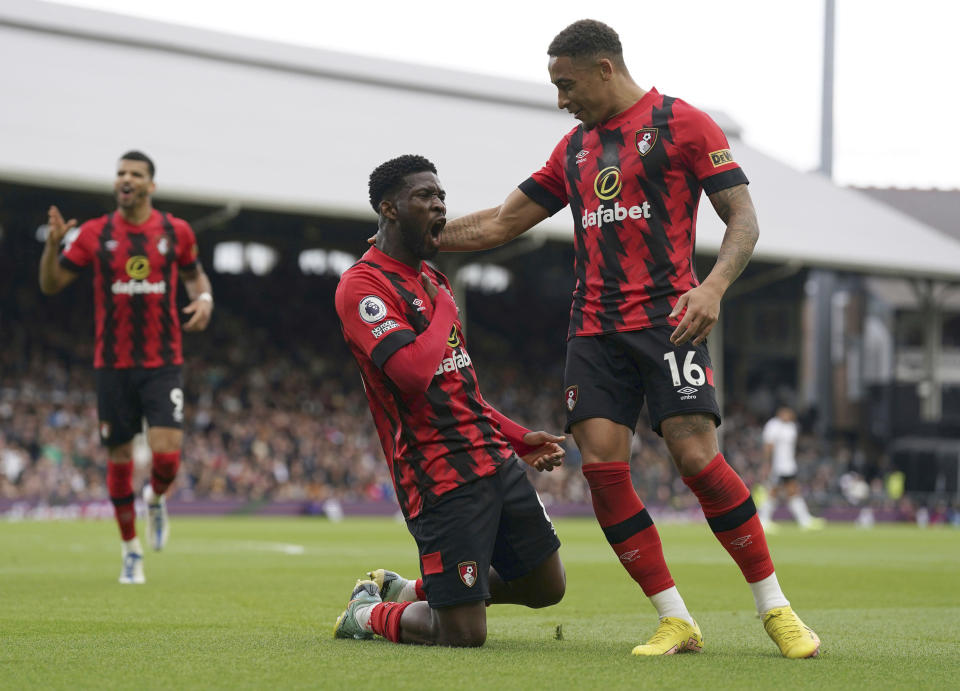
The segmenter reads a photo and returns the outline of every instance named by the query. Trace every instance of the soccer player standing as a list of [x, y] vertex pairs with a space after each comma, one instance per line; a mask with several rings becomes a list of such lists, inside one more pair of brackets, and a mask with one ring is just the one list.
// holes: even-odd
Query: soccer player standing
[[486, 639], [485, 601], [543, 607], [557, 603], [564, 595], [565, 579], [556, 533], [514, 450], [537, 470], [551, 470], [561, 463], [563, 437], [527, 430], [492, 408], [481, 395], [447, 277], [422, 261], [436, 256], [445, 219], [445, 194], [432, 163], [421, 156], [407, 155], [387, 161], [374, 170], [369, 181], [370, 203], [380, 216], [376, 244], [342, 276], [334, 298], [345, 338], [358, 364], [371, 411], [391, 473], [400, 507], [420, 552], [422, 578], [412, 584], [380, 569], [377, 580], [358, 581], [348, 606], [336, 621], [334, 637], [366, 639], [378, 634], [394, 642], [479, 647]]
[[[597, 520], [624, 568], [636, 580], [657, 610], [661, 623], [652, 638], [632, 651], [639, 656], [700, 650], [703, 639], [666, 566], [657, 530], [633, 487], [629, 467], [631, 437], [646, 398], [654, 431], [662, 435], [684, 482], [698, 497], [710, 527], [740, 568], [752, 590], [766, 630], [787, 658], [811, 657], [819, 651], [819, 639], [793, 612], [779, 585], [750, 492], [719, 451], [716, 429], [720, 419], [706, 339], [717, 320], [722, 296], [748, 263], [759, 233], [745, 175], [733, 157], [723, 132], [706, 114], [679, 99], [639, 87], [628, 72], [617, 32], [601, 22], [581, 19], [559, 33], [549, 47], [549, 73], [558, 93], [558, 106], [582, 122], [558, 143], [546, 164], [510, 194], [502, 205], [452, 220], [442, 233], [442, 250], [457, 251], [490, 248], [509, 241], [569, 204], [575, 225], [575, 285], [568, 338], [564, 401], [570, 430], [580, 450]], [[727, 229], [714, 267], [701, 283], [695, 274], [693, 259], [696, 214], [701, 191], [705, 191]]]
[[781, 488], [786, 493], [788, 508], [800, 527], [804, 529], [815, 529], [822, 528], [825, 520], [811, 516], [798, 482], [798, 467], [796, 453], [798, 434], [797, 416], [794, 410], [788, 406], [780, 406], [773, 417], [764, 425], [762, 432], [763, 449], [765, 461], [769, 464], [768, 479], [768, 495], [759, 508], [758, 514], [765, 530], [771, 533], [775, 527], [772, 520]]
[[182, 329], [197, 332], [207, 327], [213, 310], [211, 286], [197, 259], [197, 246], [194, 233], [185, 221], [153, 209], [151, 197], [155, 190], [153, 161], [140, 151], [129, 151], [119, 158], [114, 186], [117, 210], [82, 224], [74, 241], [60, 254], [61, 241], [77, 220], [65, 222], [56, 205], [49, 208], [47, 237], [40, 264], [39, 281], [43, 294], [56, 294], [75, 280], [82, 268], [92, 266], [95, 308], [95, 366], [101, 442], [108, 448], [107, 485], [122, 538], [121, 584], [144, 583], [143, 551], [136, 532], [133, 482], [132, 439], [147, 419], [149, 445], [153, 453], [151, 477], [142, 494], [148, 509], [148, 539], [155, 551], [163, 548], [170, 530], [164, 495], [177, 474], [180, 463], [183, 413], [181, 326], [176, 304], [178, 273], [182, 276], [190, 301], [183, 311], [190, 316]]

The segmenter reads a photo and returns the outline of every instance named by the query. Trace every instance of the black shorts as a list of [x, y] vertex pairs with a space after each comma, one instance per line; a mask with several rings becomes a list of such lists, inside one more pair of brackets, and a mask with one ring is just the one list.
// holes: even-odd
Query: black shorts
[[424, 588], [430, 607], [439, 608], [489, 599], [489, 566], [493, 566], [504, 581], [514, 580], [525, 575], [538, 566], [559, 548], [560, 542], [540, 499], [526, 475], [524, 463], [515, 456], [506, 461], [496, 474], [476, 480], [445, 494], [437, 504], [426, 508], [416, 517], [407, 521], [408, 528], [418, 544]]
[[118, 446], [130, 441], [141, 430], [144, 417], [150, 427], [163, 427], [182, 428], [184, 399], [182, 385], [182, 369], [178, 364], [156, 368], [96, 369], [96, 383], [101, 442], [108, 447]]
[[718, 427], [721, 420], [713, 380], [713, 373], [706, 342], [696, 346], [689, 342], [676, 347], [668, 340], [675, 327], [663, 326], [634, 331], [594, 336], [573, 337], [567, 344], [564, 403], [567, 414], [566, 432], [578, 421], [596, 417], [608, 419], [634, 429], [646, 398], [652, 430], [661, 435], [661, 422], [671, 416], [694, 413], [705, 413], [713, 416]]

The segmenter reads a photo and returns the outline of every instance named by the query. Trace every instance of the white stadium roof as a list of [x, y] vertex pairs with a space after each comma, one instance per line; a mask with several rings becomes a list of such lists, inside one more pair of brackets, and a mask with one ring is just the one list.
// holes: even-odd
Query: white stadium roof
[[[31, 0], [3, 0], [0, 11], [0, 95], [0, 180], [99, 191], [109, 187], [115, 158], [125, 149], [143, 149], [157, 160], [158, 197], [359, 218], [374, 218], [366, 199], [367, 175], [381, 161], [402, 153], [421, 153], [436, 162], [447, 190], [451, 216], [495, 205], [544, 161], [573, 121], [555, 108], [555, 93], [547, 81], [537, 84], [281, 44]], [[960, 242], [859, 193], [839, 188], [820, 176], [798, 172], [734, 139], [736, 126], [721, 114], [713, 113], [732, 139], [734, 153], [749, 177], [762, 228], [756, 259], [879, 273], [960, 279]], [[699, 217], [698, 252], [716, 253], [724, 228], [704, 197]], [[561, 240], [573, 237], [570, 214], [563, 210], [535, 231]]]

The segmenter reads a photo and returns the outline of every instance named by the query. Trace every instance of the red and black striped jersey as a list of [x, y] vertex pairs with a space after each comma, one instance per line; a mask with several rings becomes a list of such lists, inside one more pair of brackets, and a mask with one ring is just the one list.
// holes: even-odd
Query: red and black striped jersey
[[[460, 319], [455, 320], [438, 367], [425, 393], [403, 393], [382, 369], [389, 358], [425, 331], [433, 318], [434, 306], [419, 279], [420, 272], [374, 248], [370, 248], [362, 258], [342, 275], [334, 299], [345, 339], [359, 366], [368, 402], [390, 470], [400, 506], [406, 518], [413, 518], [447, 492], [479, 478], [494, 474], [514, 452], [492, 417], [493, 411], [480, 394], [475, 371], [466, 348]], [[422, 268], [440, 288], [450, 290], [449, 280], [441, 273], [423, 263]]]
[[575, 284], [568, 337], [644, 329], [650, 326], [680, 323], [667, 318], [680, 295], [699, 284], [693, 262], [697, 208], [702, 189], [709, 194], [749, 181], [732, 156], [725, 134], [708, 115], [681, 100], [665, 96], [652, 89], [627, 110], [589, 130], [578, 125], [561, 140], [544, 167], [518, 186], [526, 195], [553, 214], [569, 203], [575, 226]]
[[151, 368], [182, 363], [181, 328], [176, 302], [178, 269], [189, 269], [196, 265], [198, 250], [194, 233], [186, 221], [153, 210], [147, 221], [140, 225], [129, 224], [118, 211], [86, 222], [60, 257], [60, 264], [75, 272], [90, 264], [93, 272], [95, 320], [95, 347], [94, 364], [95, 368], [120, 369], [136, 367]]

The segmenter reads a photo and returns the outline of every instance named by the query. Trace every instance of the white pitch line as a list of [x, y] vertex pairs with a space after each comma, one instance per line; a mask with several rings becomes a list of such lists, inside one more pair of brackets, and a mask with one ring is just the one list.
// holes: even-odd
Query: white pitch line
[[262, 542], [245, 542], [239, 543], [243, 548], [259, 551], [263, 550], [279, 552], [292, 555], [303, 555], [305, 552], [305, 547], [301, 545], [286, 543]]
[[306, 551], [305, 547], [297, 544], [265, 541], [232, 541], [228, 540], [216, 541], [189, 539], [183, 539], [170, 546], [171, 553], [175, 552], [184, 553], [208, 553], [224, 554], [244, 551], [267, 552], [276, 552], [291, 555], [303, 555]]

